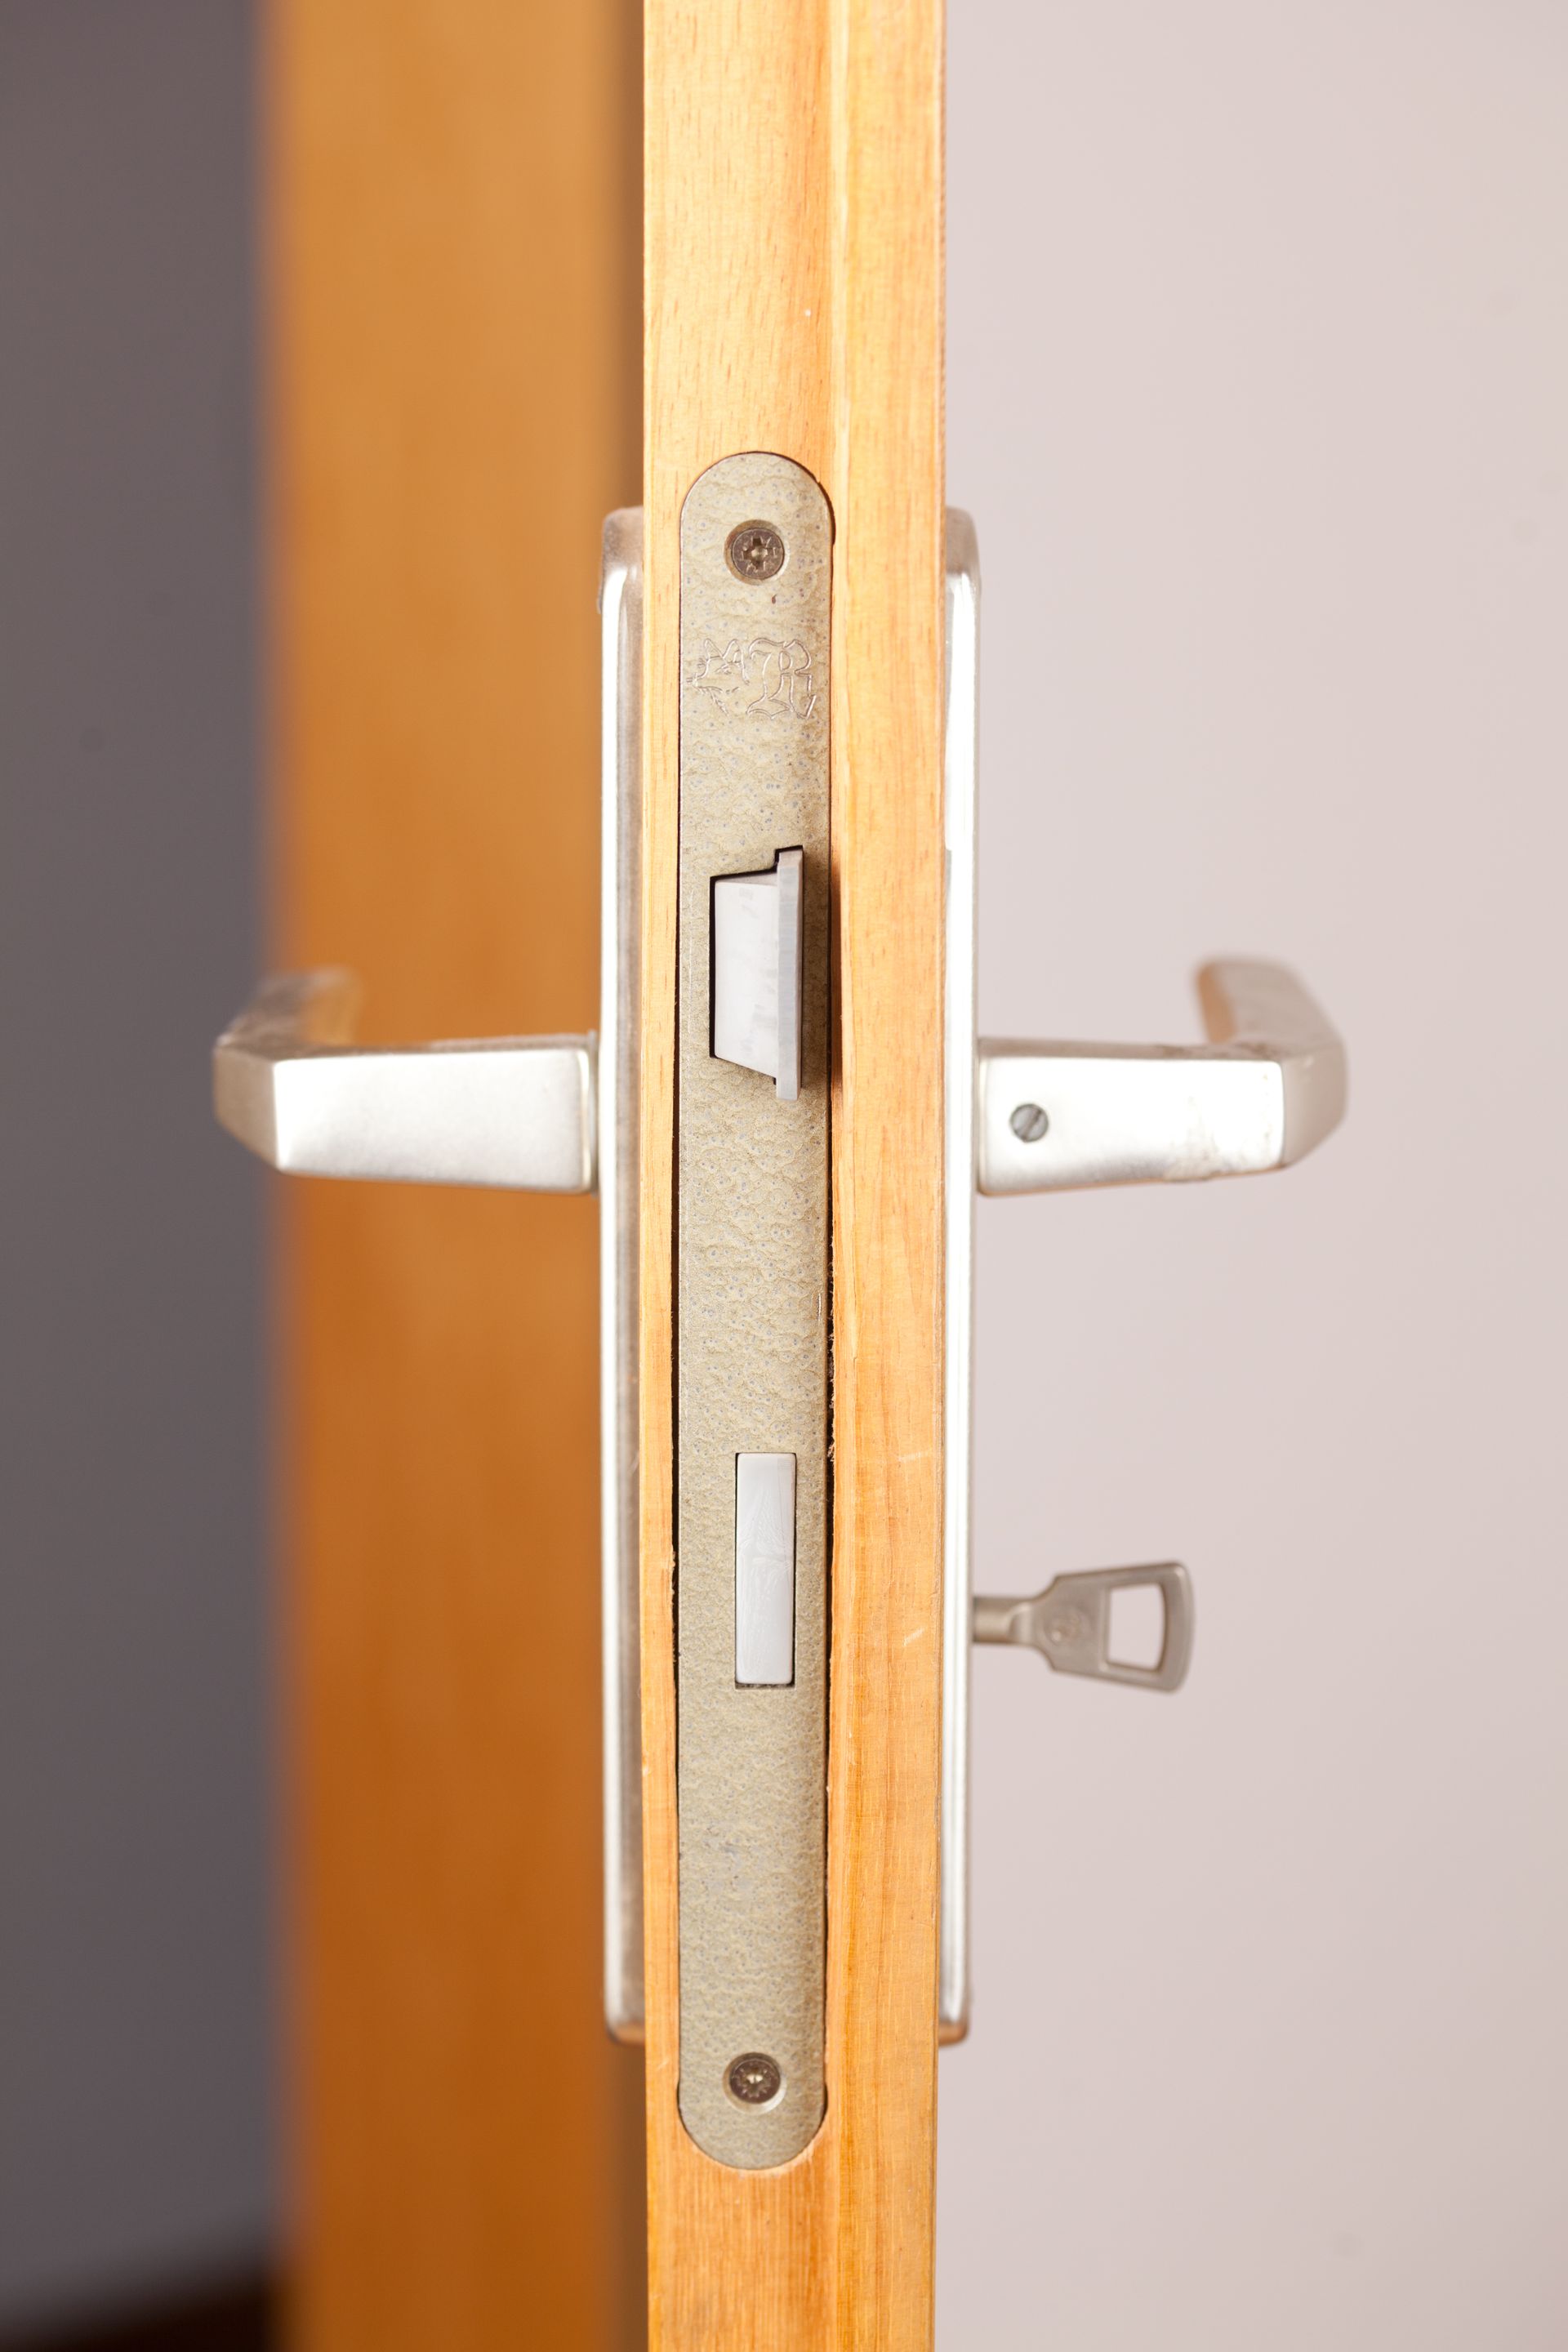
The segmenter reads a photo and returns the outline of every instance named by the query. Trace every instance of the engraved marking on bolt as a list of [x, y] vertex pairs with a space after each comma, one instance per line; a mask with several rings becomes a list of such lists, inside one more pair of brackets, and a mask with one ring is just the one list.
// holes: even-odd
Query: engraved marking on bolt
[[742, 523], [731, 532], [726, 542], [726, 560], [736, 576], [750, 583], [763, 583], [777, 575], [785, 562], [786, 551], [784, 540], [773, 525], [755, 520]]

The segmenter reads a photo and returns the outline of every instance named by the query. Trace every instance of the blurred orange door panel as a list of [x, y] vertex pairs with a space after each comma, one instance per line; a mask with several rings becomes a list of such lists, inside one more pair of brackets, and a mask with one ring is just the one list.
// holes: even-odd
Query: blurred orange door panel
[[[642, 2326], [641, 2063], [607, 2042], [600, 2012], [595, 1202], [319, 1182], [288, 1192], [280, 1365], [290, 2154], [296, 2342], [316, 2352], [510, 2352], [519, 2345], [624, 2346]], [[602, 516], [638, 497], [637, 16], [626, 1], [277, 0], [268, 34], [275, 961], [352, 963], [364, 978], [369, 1037], [588, 1030], [596, 1001], [597, 705], [595, 593]]]

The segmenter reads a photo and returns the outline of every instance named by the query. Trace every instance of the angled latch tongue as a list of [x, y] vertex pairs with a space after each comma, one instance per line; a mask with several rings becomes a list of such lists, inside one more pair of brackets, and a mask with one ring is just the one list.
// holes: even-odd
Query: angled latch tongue
[[[1016, 1643], [1035, 1648], [1058, 1671], [1164, 1691], [1175, 1691], [1184, 1680], [1190, 1657], [1194, 1626], [1192, 1588], [1184, 1565], [1166, 1563], [1062, 1574], [1036, 1597], [975, 1596], [972, 1632], [976, 1643]], [[1115, 1591], [1153, 1587], [1162, 1593], [1164, 1608], [1163, 1637], [1158, 1661], [1151, 1666], [1117, 1660], [1111, 1650], [1111, 1599]]]
[[712, 887], [712, 1055], [774, 1079], [780, 1100], [797, 1101], [800, 1088], [802, 981], [804, 933], [803, 850], [795, 846], [778, 851], [771, 870], [715, 877]]

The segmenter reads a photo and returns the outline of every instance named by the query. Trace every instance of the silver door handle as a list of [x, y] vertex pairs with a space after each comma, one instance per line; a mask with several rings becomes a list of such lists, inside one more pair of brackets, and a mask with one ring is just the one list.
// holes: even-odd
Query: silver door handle
[[214, 1103], [220, 1124], [276, 1169], [320, 1176], [491, 1186], [568, 1193], [590, 1193], [595, 1185], [595, 1044], [592, 1036], [518, 1037], [373, 1047], [351, 1044], [360, 986], [347, 971], [323, 970], [269, 980], [216, 1043], [214, 1051]]
[[1208, 964], [1196, 976], [1209, 1043], [1189, 1047], [982, 1040], [978, 1055], [977, 1181], [983, 1194], [1005, 1194], [1152, 1181], [1188, 1181], [1281, 1169], [1306, 1155], [1339, 1124], [1346, 1101], [1346, 1061], [1342, 1043], [1305, 988], [1285, 966], [1235, 959]]

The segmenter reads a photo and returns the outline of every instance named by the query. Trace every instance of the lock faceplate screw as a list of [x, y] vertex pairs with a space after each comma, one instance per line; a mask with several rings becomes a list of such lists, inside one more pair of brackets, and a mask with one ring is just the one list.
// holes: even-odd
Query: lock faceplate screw
[[1011, 1114], [1009, 1124], [1014, 1134], [1024, 1142], [1032, 1143], [1042, 1139], [1049, 1125], [1047, 1115], [1042, 1107], [1033, 1102], [1026, 1102], [1016, 1107]]
[[779, 2095], [783, 2084], [782, 2070], [772, 2057], [761, 2053], [749, 2053], [733, 2059], [726, 2073], [726, 2086], [731, 2097], [742, 2105], [755, 2107], [770, 2105]]
[[731, 532], [726, 542], [726, 559], [735, 576], [751, 584], [763, 583], [775, 576], [783, 568], [786, 554], [785, 543], [777, 530], [769, 523], [754, 520], [742, 522]]

